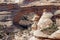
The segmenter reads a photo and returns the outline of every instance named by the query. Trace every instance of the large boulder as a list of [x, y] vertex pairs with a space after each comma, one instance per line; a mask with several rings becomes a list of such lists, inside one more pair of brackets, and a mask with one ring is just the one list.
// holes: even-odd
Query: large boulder
[[37, 24], [39, 29], [43, 29], [51, 26], [53, 23], [51, 19], [51, 17], [54, 15], [50, 12], [44, 12], [40, 19], [39, 20], [38, 24]]

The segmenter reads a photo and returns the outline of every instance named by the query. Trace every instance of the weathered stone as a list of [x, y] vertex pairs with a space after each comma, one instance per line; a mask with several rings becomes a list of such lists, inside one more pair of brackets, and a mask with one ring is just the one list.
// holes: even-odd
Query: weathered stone
[[57, 27], [60, 27], [60, 18], [58, 18], [57, 17], [56, 22]]
[[60, 36], [60, 30], [57, 30], [57, 31], [50, 35], [49, 37], [52, 38], [58, 38], [59, 40]]
[[44, 12], [39, 21], [37, 25], [38, 25], [38, 29], [41, 28], [39, 29], [43, 29], [51, 26], [53, 23], [51, 19], [51, 17], [54, 15], [52, 13], [48, 12]]

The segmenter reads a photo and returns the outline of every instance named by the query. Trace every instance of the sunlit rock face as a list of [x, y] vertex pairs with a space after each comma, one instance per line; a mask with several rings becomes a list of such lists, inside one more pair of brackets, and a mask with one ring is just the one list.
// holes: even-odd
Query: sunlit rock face
[[39, 30], [37, 30], [33, 32], [33, 36], [30, 37], [29, 40], [43, 40], [38, 38], [39, 37], [48, 37], [50, 35], [45, 34], [41, 31]]
[[50, 2], [56, 2], [54, 3], [60, 2], [60, 0], [47, 0]]
[[39, 1], [44, 2], [51, 2], [55, 3], [53, 2], [57, 3], [55, 2], [60, 2], [59, 0], [43, 0], [45, 1], [41, 0]]
[[19, 0], [16, 1], [16, 0], [15, 1], [15, 3], [19, 3]]
[[60, 0], [43, 0], [45, 1], [41, 0], [0, 0], [0, 3], [6, 2], [9, 3], [7, 2], [11, 3], [9, 2], [14, 3], [24, 4], [22, 3], [25, 2], [27, 3], [30, 2], [35, 2], [36, 1], [44, 3], [51, 2], [60, 2]]
[[48, 12], [47, 13], [43, 13], [43, 14], [40, 19], [37, 25], [38, 25], [38, 29], [41, 28], [39, 29], [43, 29], [51, 26], [53, 23], [51, 19], [51, 17], [54, 15], [52, 13]]
[[22, 4], [24, 0], [16, 0], [18, 1], [15, 0], [15, 4], [16, 3]]
[[17, 3], [22, 4], [24, 0], [0, 0], [0, 3], [5, 3], [3, 2], [8, 3]]
[[52, 34], [50, 34], [52, 35], [48, 37], [52, 38], [58, 38], [59, 40], [60, 36], [60, 30], [58, 30]]
[[48, 0], [48, 2], [57, 2], [57, 0]]
[[28, 40], [40, 40], [38, 39], [33, 36], [34, 37], [32, 37]]

